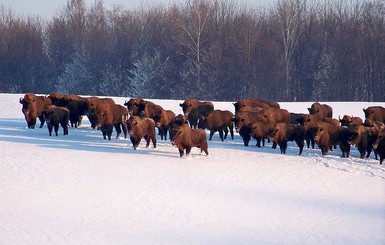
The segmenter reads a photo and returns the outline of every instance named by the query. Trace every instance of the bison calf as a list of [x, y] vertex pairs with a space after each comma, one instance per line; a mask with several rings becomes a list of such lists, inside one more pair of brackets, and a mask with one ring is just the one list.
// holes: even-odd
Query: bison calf
[[59, 107], [52, 105], [44, 108], [43, 113], [42, 113], [45, 119], [48, 129], [49, 132], [49, 136], [52, 136], [52, 131], [54, 127], [55, 133], [55, 135], [58, 136], [59, 123], [62, 126], [64, 135], [68, 135], [68, 124], [69, 120], [70, 112], [67, 108], [63, 107]]
[[131, 141], [135, 151], [138, 146], [142, 138], [145, 138], [146, 142], [146, 147], [150, 146], [150, 142], [151, 140], [155, 149], [156, 147], [156, 143], [155, 122], [153, 119], [149, 118], [142, 118], [138, 116], [131, 116], [126, 122], [126, 124], [130, 138]]
[[316, 123], [315, 130], [315, 140], [318, 145], [321, 149], [322, 155], [326, 155], [328, 152], [332, 145], [339, 145], [342, 152], [342, 157], [349, 157], [350, 152], [349, 135], [349, 129], [345, 127], [339, 126], [334, 126], [328, 123], [324, 122]]
[[184, 150], [186, 150], [186, 157], [188, 156], [190, 152], [192, 147], [197, 147], [201, 149], [201, 153], [204, 151], [206, 155], [210, 154], [208, 152], [208, 147], [205, 130], [201, 129], [191, 129], [190, 127], [184, 126], [180, 126], [182, 127], [176, 127], [171, 130], [171, 138], [172, 144], [176, 146], [178, 148], [180, 155], [182, 158], [184, 154]]

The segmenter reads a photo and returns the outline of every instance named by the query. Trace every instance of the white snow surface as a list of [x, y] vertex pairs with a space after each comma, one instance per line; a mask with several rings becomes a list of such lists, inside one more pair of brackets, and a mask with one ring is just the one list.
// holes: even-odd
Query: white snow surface
[[[235, 140], [227, 139], [221, 143], [217, 132], [209, 143], [209, 157], [195, 147], [189, 157], [180, 158], [178, 151], [169, 141], [158, 140], [157, 148], [145, 148], [144, 139], [138, 149], [134, 150], [129, 139], [114, 139], [115, 131], [111, 141], [103, 140], [101, 132], [91, 128], [87, 118], [79, 129], [70, 128], [69, 135], [63, 137], [61, 127], [59, 137], [48, 135], [47, 127], [27, 129], [19, 101], [21, 94], [0, 94], [0, 244], [214, 244], [385, 244], [385, 166], [381, 166], [372, 153], [371, 159], [360, 159], [356, 148], [352, 147], [351, 158], [341, 159], [339, 149], [323, 157], [319, 149], [305, 149], [302, 155], [298, 156], [298, 147], [290, 142], [287, 155], [280, 154], [279, 149], [271, 149], [271, 144], [259, 149], [255, 147], [255, 140], [250, 141], [250, 147], [245, 147], [239, 135], [235, 134]], [[372, 105], [385, 105], [384, 103], [360, 102], [328, 102], [333, 107], [335, 117], [345, 114], [364, 117], [362, 109]], [[312, 102], [280, 103], [281, 107], [293, 112], [305, 113]], [[167, 109], [171, 109], [177, 114], [182, 113], [178, 100], [151, 100]], [[214, 102], [215, 109], [233, 110], [232, 102]], [[113, 97], [116, 103], [123, 104], [126, 99]]]

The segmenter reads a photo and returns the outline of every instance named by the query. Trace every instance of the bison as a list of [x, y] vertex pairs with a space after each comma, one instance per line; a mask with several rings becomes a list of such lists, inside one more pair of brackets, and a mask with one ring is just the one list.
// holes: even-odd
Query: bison
[[137, 109], [136, 114], [141, 117], [146, 117], [150, 118], [155, 119], [155, 115], [159, 115], [163, 110], [163, 109], [161, 106], [154, 103], [150, 101], [142, 100], [138, 100], [136, 106], [137, 104]]
[[375, 121], [379, 121], [385, 123], [385, 108], [381, 106], [372, 106], [365, 109], [363, 109], [365, 115], [365, 119], [369, 119]]
[[25, 117], [26, 122], [29, 129], [34, 129], [35, 127], [37, 118], [39, 118], [40, 122], [40, 128], [42, 128], [45, 122], [45, 121], [44, 117], [42, 113], [45, 107], [53, 104], [50, 98], [43, 96], [38, 96], [32, 93], [28, 93], [23, 96], [25, 97], [19, 99], [20, 104], [22, 104], [22, 111]]
[[339, 126], [340, 122], [336, 119], [329, 118], [327, 117], [323, 118], [317, 117], [319, 116], [306, 114], [302, 116], [302, 117], [298, 119], [299, 124], [304, 126], [305, 128], [306, 134], [305, 139], [307, 144], [307, 148], [310, 148], [310, 143], [312, 147], [313, 150], [315, 147], [315, 142], [314, 138], [315, 134], [315, 129], [316, 123], [321, 122], [325, 122], [335, 126]]
[[52, 104], [53, 104], [57, 106], [66, 107], [70, 112], [70, 119], [71, 127], [77, 127], [81, 125], [82, 117], [86, 114], [88, 106], [87, 105], [87, 99], [77, 95], [71, 94], [51, 93], [48, 97], [52, 100]]
[[305, 131], [304, 126], [296, 124], [276, 123], [270, 133], [270, 140], [274, 142], [279, 145], [281, 153], [282, 154], [286, 154], [287, 144], [288, 141], [295, 141], [297, 145], [299, 148], [299, 155], [301, 155], [303, 151], [305, 136]]
[[54, 127], [55, 133], [55, 135], [58, 136], [58, 133], [59, 125], [61, 125], [63, 129], [63, 135], [68, 135], [68, 125], [70, 112], [67, 108], [63, 107], [59, 107], [54, 105], [50, 105], [45, 107], [42, 113], [45, 119], [48, 128], [49, 134], [49, 136], [52, 136], [52, 131]]
[[250, 108], [265, 109], [271, 107], [275, 108], [280, 109], [280, 107], [278, 103], [276, 102], [265, 101], [265, 100], [254, 98], [256, 99], [245, 99], [237, 100], [235, 104], [234, 102], [233, 104], [235, 108], [235, 113], [236, 113], [241, 110], [245, 110], [241, 108], [247, 107]]
[[359, 117], [350, 116], [348, 115], [344, 115], [342, 119], [341, 119], [339, 115], [339, 121], [341, 126], [349, 126], [350, 124], [361, 125], [363, 124], [363, 120]]
[[256, 146], [259, 148], [261, 147], [261, 141], [263, 146], [265, 146], [265, 139], [268, 139], [271, 131], [272, 127], [271, 125], [260, 122], [255, 122], [245, 126], [243, 126], [239, 132], [239, 133], [243, 139], [245, 147], [246, 146], [248, 146], [248, 143], [250, 139], [250, 137], [253, 137], [257, 142]]
[[171, 140], [172, 144], [176, 146], [178, 148], [180, 155], [182, 158], [184, 154], [184, 150], [186, 150], [186, 157], [189, 155], [192, 147], [197, 147], [201, 149], [201, 153], [204, 151], [207, 156], [208, 154], [208, 147], [205, 130], [201, 129], [193, 129], [189, 127], [185, 126], [178, 126], [180, 127], [176, 127], [171, 130], [172, 131], [171, 136], [172, 134]]
[[287, 123], [287, 125], [290, 121], [290, 114], [286, 109], [268, 108], [262, 112], [262, 113], [266, 120], [266, 123], [269, 124], [273, 125], [280, 122]]
[[105, 98], [93, 97], [95, 96], [87, 98], [86, 99], [87, 108], [86, 110], [86, 114], [91, 124], [91, 126], [94, 130], [96, 127], [97, 117], [95, 112], [98, 104], [101, 103], [106, 103], [115, 104], [114, 100], [110, 98]]
[[176, 117], [174, 112], [170, 110], [163, 110], [161, 111], [156, 113], [154, 117], [154, 120], [159, 131], [160, 137], [161, 135], [161, 140], [167, 140], [167, 134], [172, 126], [173, 123]]
[[374, 150], [376, 151], [380, 158], [380, 163], [382, 166], [382, 163], [385, 158], [385, 134], [384, 130], [382, 130], [378, 137], [373, 146]]
[[149, 118], [142, 118], [138, 116], [132, 116], [127, 120], [126, 121], [126, 125], [130, 136], [130, 140], [133, 144], [134, 150], [136, 150], [142, 138], [145, 138], [146, 142], [146, 147], [149, 147], [150, 143], [151, 140], [155, 149], [156, 147], [156, 142], [157, 144], [155, 129], [155, 122], [153, 119]]
[[206, 117], [210, 112], [214, 110], [214, 106], [212, 102], [202, 102], [197, 99], [187, 99], [182, 103], [180, 104], [180, 108], [181, 106], [185, 117], [186, 115], [191, 127], [197, 128], [198, 122], [198, 120], [202, 119], [202, 117]]
[[97, 107], [95, 112], [97, 120], [96, 127], [102, 131], [103, 137], [105, 140], [107, 136], [110, 141], [112, 133], [114, 126], [117, 133], [116, 138], [118, 139], [121, 132], [123, 131], [125, 138], [127, 137], [127, 130], [125, 122], [128, 116], [128, 110], [124, 107], [120, 105], [107, 103], [98, 103]]
[[321, 104], [317, 102], [316, 102], [312, 104], [310, 108], [308, 108], [309, 114], [314, 115], [320, 118], [324, 118], [327, 117], [332, 118], [333, 116], [333, 112], [332, 107], [326, 104]]
[[349, 144], [356, 145], [357, 149], [360, 154], [360, 158], [362, 159], [366, 156], [367, 157], [369, 157], [371, 152], [372, 152], [373, 148], [374, 139], [370, 132], [370, 129], [362, 125], [351, 124], [350, 123], [348, 127], [350, 136], [349, 140]]
[[348, 128], [340, 126], [334, 126], [328, 123], [324, 122], [317, 122], [315, 128], [315, 140], [318, 145], [321, 149], [322, 155], [327, 155], [327, 154], [332, 145], [339, 145], [342, 152], [342, 157], [349, 157], [350, 151], [349, 137], [350, 137]]
[[234, 140], [233, 124], [232, 120], [234, 116], [233, 113], [227, 110], [224, 111], [220, 110], [214, 110], [207, 116], [202, 118], [199, 122], [198, 127], [202, 129], [206, 129], [206, 128], [210, 130], [210, 133], [209, 140], [211, 140], [214, 133], [218, 131], [219, 133], [220, 138], [223, 142], [227, 137], [229, 129], [231, 131], [230, 132], [232, 140]]
[[137, 114], [138, 105], [139, 101], [144, 100], [140, 98], [131, 98], [130, 100], [126, 101], [125, 101], [124, 105], [126, 106], [128, 110], [130, 115], [133, 116], [139, 116], [138, 112]]

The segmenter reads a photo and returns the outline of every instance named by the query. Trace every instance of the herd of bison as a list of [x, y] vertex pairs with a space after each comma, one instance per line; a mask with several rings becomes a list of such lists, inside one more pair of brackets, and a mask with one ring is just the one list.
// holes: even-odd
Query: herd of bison
[[256, 99], [244, 99], [234, 102], [235, 113], [229, 111], [215, 110], [212, 102], [203, 102], [196, 99], [186, 99], [181, 105], [184, 114], [175, 115], [173, 111], [164, 109], [159, 105], [149, 101], [138, 98], [129, 99], [122, 105], [117, 104], [110, 98], [87, 97], [58, 93], [52, 93], [47, 96], [39, 96], [32, 93], [26, 93], [19, 101], [22, 105], [22, 110], [29, 129], [34, 129], [38, 117], [40, 121], [40, 129], [46, 121], [50, 137], [53, 130], [57, 137], [60, 124], [63, 129], [64, 135], [68, 135], [68, 126], [75, 127], [81, 125], [83, 115], [88, 117], [92, 128], [100, 130], [104, 139], [110, 140], [114, 127], [116, 131], [116, 139], [123, 132], [125, 138], [129, 136], [135, 150], [144, 137], [147, 147], [152, 143], [156, 148], [156, 127], [161, 140], [167, 140], [168, 134], [172, 144], [177, 147], [181, 157], [190, 153], [192, 147], [197, 147], [208, 156], [208, 146], [205, 129], [210, 130], [209, 141], [217, 131], [222, 142], [230, 134], [234, 140], [234, 128], [242, 138], [246, 147], [253, 137], [257, 142], [257, 147], [265, 146], [265, 140], [271, 141], [273, 149], [278, 145], [281, 152], [285, 155], [288, 141], [296, 141], [301, 155], [306, 142], [308, 148], [315, 148], [316, 143], [324, 156], [339, 144], [343, 157], [349, 157], [351, 145], [357, 146], [361, 158], [369, 157], [372, 151], [376, 159], [380, 158], [380, 165], [385, 157], [385, 108], [378, 106], [372, 106], [364, 109], [365, 119], [346, 115], [338, 119], [333, 119], [333, 110], [329, 105], [317, 103], [312, 104], [308, 114], [289, 113], [286, 109], [281, 109], [279, 103]]

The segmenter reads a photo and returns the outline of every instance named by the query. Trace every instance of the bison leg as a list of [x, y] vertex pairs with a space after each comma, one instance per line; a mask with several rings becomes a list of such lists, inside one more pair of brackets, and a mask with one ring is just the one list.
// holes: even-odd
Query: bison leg
[[127, 139], [128, 132], [127, 127], [128, 126], [124, 123], [121, 124], [121, 125], [125, 140], [126, 139]]
[[224, 134], [223, 139], [226, 139], [228, 135], [228, 128], [226, 127], [223, 128]]
[[231, 139], [234, 140], [234, 134], [232, 125], [230, 127], [229, 125], [230, 136], [231, 134]]
[[299, 148], [299, 155], [301, 155], [303, 151], [304, 145], [304, 141], [302, 140], [296, 140], [296, 143]]
[[55, 124], [54, 127], [55, 132], [55, 136], [59, 136], [58, 135], [59, 124]]
[[152, 135], [151, 140], [152, 138], [153, 147], [156, 148], [156, 142], [157, 144], [156, 136], [154, 135]]
[[380, 156], [380, 163], [382, 166], [382, 163], [385, 157]]
[[279, 145], [281, 153], [282, 154], [286, 154], [287, 145], [287, 141], [282, 141], [284, 142], [280, 142]]
[[184, 153], [184, 149], [182, 148], [183, 149], [178, 149], [179, 153], [180, 153], [180, 157], [183, 157]]
[[116, 138], [117, 139], [119, 139], [120, 133], [121, 135], [121, 131], [120, 124], [115, 124], [114, 126], [117, 133]]
[[39, 116], [40, 124], [40, 128], [42, 128], [45, 122], [45, 120], [44, 116]]
[[189, 155], [191, 151], [191, 147], [186, 147], [186, 157], [188, 157], [188, 155]]
[[261, 137], [256, 137], [257, 144], [255, 145], [259, 148], [261, 148]]
[[227, 138], [225, 137], [224, 136], [223, 129], [221, 129], [217, 132], [219, 132], [219, 134], [221, 141], [224, 141], [224, 138]]
[[47, 125], [49, 133], [49, 136], [52, 136], [52, 132], [53, 128], [52, 125]]
[[[213, 136], [215, 132], [214, 130], [210, 130], [209, 140], [211, 141]], [[221, 140], [223, 141], [223, 131], [222, 134]]]

